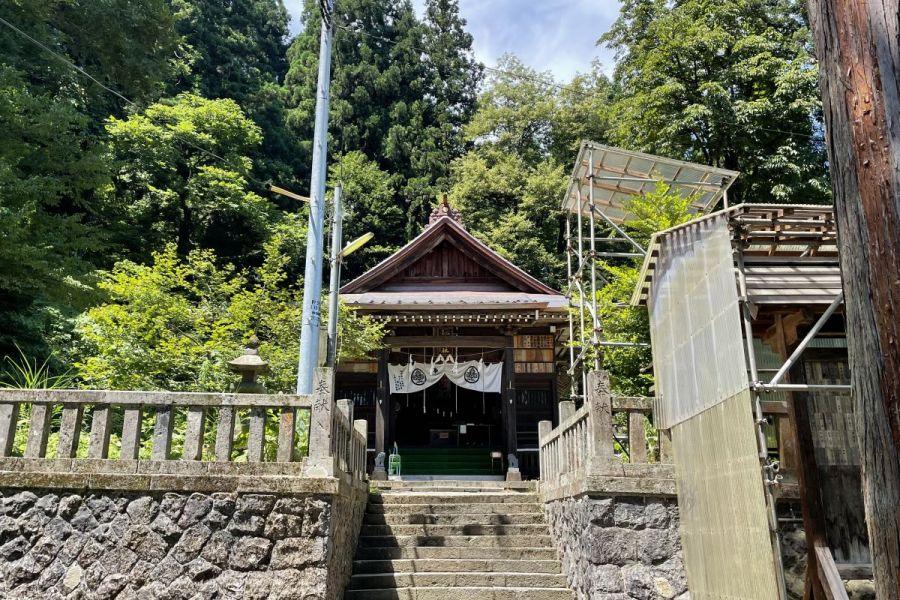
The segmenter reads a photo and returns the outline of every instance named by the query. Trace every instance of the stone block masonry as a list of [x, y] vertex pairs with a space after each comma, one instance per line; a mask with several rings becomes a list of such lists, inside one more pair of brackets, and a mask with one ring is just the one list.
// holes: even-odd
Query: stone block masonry
[[209, 598], [338, 600], [352, 568], [351, 561], [365, 505], [364, 492], [349, 494], [314, 494], [114, 492], [2, 489], [0, 499], [0, 598], [31, 599], [79, 598], [92, 599], [200, 599]]
[[675, 497], [625, 496], [593, 496], [583, 495], [548, 501], [544, 506], [553, 539], [559, 551], [570, 586], [579, 599], [600, 600], [688, 600], [689, 594], [682, 559], [678, 523], [678, 509]]

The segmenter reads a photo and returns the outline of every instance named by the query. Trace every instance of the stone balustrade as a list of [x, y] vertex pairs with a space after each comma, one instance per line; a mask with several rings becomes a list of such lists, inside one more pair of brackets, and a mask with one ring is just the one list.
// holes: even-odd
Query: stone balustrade
[[[648, 443], [645, 419], [653, 410], [653, 399], [638, 397], [616, 397], [610, 393], [606, 372], [591, 372], [588, 377], [588, 386], [584, 404], [576, 410], [574, 402], [560, 402], [560, 424], [554, 430], [550, 421], [539, 422], [539, 437], [541, 480], [541, 489], [546, 499], [565, 497], [591, 489], [613, 488], [618, 491], [641, 493], [650, 492], [674, 494], [674, 487], [670, 449], [666, 432], [658, 432], [658, 459]], [[620, 440], [616, 435], [614, 425], [616, 413], [624, 413], [627, 426], [627, 437]]]
[[[14, 438], [22, 405], [30, 407], [28, 434], [23, 454], [24, 458], [76, 458], [83, 418], [86, 411], [91, 414], [90, 439], [87, 450], [87, 459], [109, 459], [113, 414], [118, 410], [122, 416], [119, 456], [121, 460], [138, 459], [142, 441], [142, 425], [149, 414], [153, 420], [153, 427], [151, 456], [153, 460], [171, 460], [173, 432], [177, 413], [181, 412], [186, 420], [181, 460], [202, 461], [204, 441], [211, 424], [207, 418], [211, 408], [216, 412], [215, 435], [215, 461], [232, 462], [233, 453], [235, 418], [239, 409], [249, 410], [249, 436], [247, 446], [247, 462], [264, 462], [266, 421], [272, 411], [277, 413], [279, 420], [277, 459], [281, 462], [291, 462], [297, 459], [295, 444], [295, 414], [298, 409], [309, 410], [312, 405], [312, 397], [292, 395], [78, 390], [0, 390], [0, 457], [11, 457]], [[62, 407], [55, 456], [47, 456], [47, 444], [51, 429], [50, 417], [55, 407]]]
[[[671, 454], [666, 432], [658, 432], [658, 444], [650, 448], [645, 427], [646, 416], [653, 413], [653, 399], [634, 397], [617, 397], [611, 394], [606, 372], [590, 372], [584, 403], [578, 410], [572, 402], [560, 402], [560, 425], [554, 429], [549, 421], [539, 423], [539, 436], [541, 479], [539, 487], [552, 537], [560, 553], [563, 570], [576, 597], [594, 600], [626, 600], [640, 598], [687, 598], [687, 584], [682, 562], [673, 468], [670, 462]], [[616, 423], [626, 425], [627, 435], [617, 435]]]
[[[41, 480], [40, 474], [53, 475], [47, 483], [57, 487], [96, 487], [104, 490], [114, 483], [118, 489], [189, 489], [197, 491], [234, 491], [254, 486], [266, 492], [284, 490], [293, 484], [285, 478], [337, 477], [344, 473], [359, 482], [365, 479], [366, 422], [352, 420], [352, 404], [345, 400], [333, 401], [331, 369], [318, 369], [317, 390], [313, 395], [85, 390], [0, 390], [0, 486], [28, 477], [33, 482]], [[310, 459], [303, 458], [298, 440], [308, 434]], [[26, 429], [25, 442], [15, 446], [16, 431]], [[47, 452], [51, 435], [55, 441], [55, 450]], [[124, 478], [113, 483], [107, 475], [120, 475]], [[187, 485], [184, 477], [203, 478]], [[241, 440], [239, 453], [236, 447], [236, 434]], [[242, 431], [235, 431], [238, 422], [243, 423]], [[310, 418], [298, 418], [304, 410]]]
[[[340, 599], [347, 582], [367, 496], [365, 465], [366, 421], [353, 421], [350, 401], [333, 399], [333, 370], [318, 369], [312, 395], [147, 392], [71, 390], [0, 390], [0, 597], [33, 598], [93, 597], [146, 598], [208, 597]], [[309, 452], [303, 457], [298, 439], [308, 434]]]

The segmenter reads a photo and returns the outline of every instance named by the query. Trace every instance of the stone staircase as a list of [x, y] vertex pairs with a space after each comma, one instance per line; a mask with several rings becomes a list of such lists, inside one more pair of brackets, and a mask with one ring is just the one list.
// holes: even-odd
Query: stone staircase
[[567, 586], [537, 495], [530, 484], [518, 484], [511, 488], [502, 482], [393, 482], [371, 494], [361, 532], [351, 580], [344, 600], [571, 600], [574, 596]]

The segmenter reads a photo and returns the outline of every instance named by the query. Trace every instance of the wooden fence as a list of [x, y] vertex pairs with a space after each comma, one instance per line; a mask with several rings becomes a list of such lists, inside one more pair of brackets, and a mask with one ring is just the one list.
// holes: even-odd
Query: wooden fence
[[[0, 390], [0, 458], [8, 467], [10, 458], [28, 459], [27, 470], [41, 470], [43, 458], [48, 469], [58, 470], [60, 460], [89, 459], [98, 472], [110, 469], [120, 472], [112, 463], [126, 461], [187, 463], [177, 472], [191, 473], [190, 464], [198, 466], [204, 463], [265, 463], [295, 464], [296, 468], [264, 471], [268, 474], [306, 474], [297, 437], [309, 433], [309, 454], [320, 469], [311, 476], [334, 476], [341, 471], [361, 480], [365, 477], [366, 421], [352, 421], [352, 404], [346, 400], [333, 401], [332, 370], [320, 368], [317, 372], [317, 391], [311, 395], [71, 390]], [[241, 418], [247, 421], [246, 434], [239, 462], [235, 447], [235, 424]], [[23, 445], [16, 447], [16, 432], [24, 427], [27, 431]], [[48, 454], [48, 444], [52, 434], [56, 441], [55, 451]], [[299, 411], [307, 411], [310, 419], [298, 419]], [[176, 435], [176, 419], [185, 423]], [[110, 444], [113, 433], [118, 437], [118, 444]], [[81, 441], [84, 431], [87, 435], [86, 444]], [[173, 441], [180, 450], [173, 453]], [[152, 422], [152, 433], [145, 432]]]

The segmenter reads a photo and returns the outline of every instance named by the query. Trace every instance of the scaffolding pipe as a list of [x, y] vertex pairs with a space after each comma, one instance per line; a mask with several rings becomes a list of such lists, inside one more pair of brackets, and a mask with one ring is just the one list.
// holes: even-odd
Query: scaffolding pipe
[[[594, 187], [592, 184], [589, 189], [589, 203], [591, 211], [589, 217], [590, 250], [591, 262], [591, 293], [592, 319], [592, 329], [590, 340], [592, 344], [599, 342], [600, 325], [597, 313], [597, 298], [596, 281], [597, 277], [596, 268], [595, 223], [594, 212], [595, 208], [594, 197]], [[589, 150], [589, 168], [592, 175], [594, 167], [593, 158], [593, 149]], [[594, 370], [599, 370], [600, 366], [599, 356], [595, 355], [594, 361]]]
[[753, 410], [757, 433], [758, 456], [760, 464], [770, 532], [770, 538], [774, 556], [776, 576], [780, 600], [787, 600], [783, 563], [781, 556], [781, 549], [774, 495], [771, 488], [766, 462], [768, 458], [768, 448], [762, 424], [766, 422], [763, 415], [760, 396], [757, 386], [759, 382], [752, 331], [752, 319], [748, 302], [748, 292], [744, 267], [743, 248], [739, 245], [736, 250], [736, 257], [739, 287], [741, 295], [740, 302], [744, 333], [744, 339], [751, 376], [750, 387], [752, 391], [753, 403]]
[[630, 342], [601, 341], [597, 344], [601, 346], [616, 347], [649, 347], [650, 343]]
[[[583, 231], [581, 185], [576, 188], [576, 196], [579, 209], [577, 213], [577, 228], [579, 272], [581, 275], [584, 271]], [[579, 290], [579, 321], [580, 325], [579, 338], [582, 347], [579, 356], [576, 360], [580, 360], [585, 351], [584, 336], [584, 304], [583, 291], [578, 280], [576, 284]], [[582, 394], [586, 394], [587, 379], [586, 375], [586, 371], [582, 366], [582, 384], [581, 388]], [[572, 363], [572, 369], [574, 369], [576, 363]]]
[[[572, 303], [572, 256], [571, 233], [571, 220], [570, 215], [566, 215], [566, 227], [567, 269], [568, 283], [569, 287], [567, 296], [570, 306]], [[569, 332], [570, 339], [569, 342], [569, 349], [570, 365], [574, 365], [575, 356], [574, 351], [574, 318], [571, 310], [568, 310]], [[576, 385], [574, 379], [571, 383], [570, 396], [574, 398], [576, 394]]]
[[754, 389], [766, 392], [789, 391], [809, 392], [824, 391], [851, 391], [851, 385], [845, 384], [786, 384], [782, 383], [773, 385], [771, 384], [759, 383], [754, 386]]
[[844, 295], [842, 290], [816, 322], [804, 338], [767, 385], [765, 387], [770, 387], [779, 383], [784, 376], [792, 367], [811, 342], [821, 330], [843, 301]]
[[[646, 256], [646, 250], [635, 241], [598, 208], [594, 206], [591, 208], [592, 212], [596, 212], [602, 218], [620, 235], [633, 245], [641, 254], [642, 256]], [[581, 211], [581, 204], [579, 200], [579, 215]], [[589, 178], [593, 178], [590, 175]], [[593, 189], [592, 185], [591, 189]]]
[[652, 183], [663, 182], [663, 183], [712, 188], [717, 189], [721, 189], [721, 184], [710, 182], [703, 182], [681, 181], [671, 179], [659, 178], [626, 177], [618, 176], [597, 176], [593, 179], [605, 181], [631, 182]]

